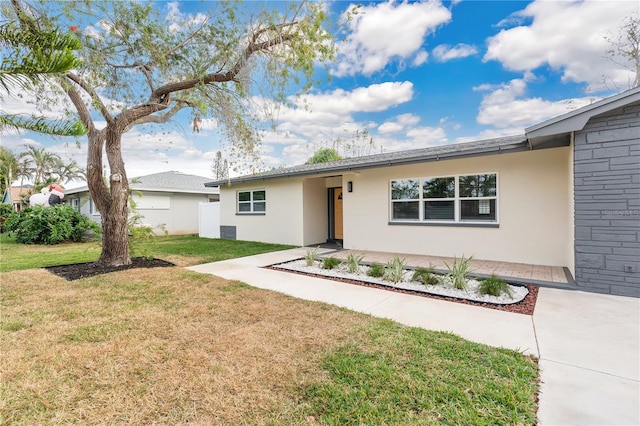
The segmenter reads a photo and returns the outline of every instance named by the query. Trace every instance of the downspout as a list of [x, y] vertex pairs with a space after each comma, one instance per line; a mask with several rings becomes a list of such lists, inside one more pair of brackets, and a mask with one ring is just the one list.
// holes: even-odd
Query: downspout
[[576, 252], [575, 229], [575, 131], [571, 131], [570, 135], [569, 158], [570, 164], [568, 165], [569, 169], [569, 180], [568, 184], [569, 188], [569, 194], [568, 194], [570, 202], [569, 209], [569, 224], [568, 228], [569, 232], [568, 238], [570, 243], [569, 248], [568, 259], [570, 263], [568, 266], [569, 271], [572, 276], [572, 280], [575, 280], [576, 274]]

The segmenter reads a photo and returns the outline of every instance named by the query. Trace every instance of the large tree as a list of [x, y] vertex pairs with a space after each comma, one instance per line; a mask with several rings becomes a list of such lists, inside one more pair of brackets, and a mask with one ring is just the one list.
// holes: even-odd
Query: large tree
[[[92, 198], [102, 216], [103, 246], [99, 262], [108, 265], [130, 264], [127, 224], [128, 181], [122, 151], [123, 134], [136, 126], [168, 122], [182, 110], [190, 110], [193, 118], [215, 117], [232, 147], [243, 152], [253, 152], [258, 140], [250, 99], [257, 94], [284, 102], [292, 83], [299, 88], [309, 88], [315, 62], [326, 60], [334, 54], [334, 47], [329, 33], [324, 28], [325, 14], [322, 3], [306, 2], [252, 2], [245, 6], [237, 2], [211, 2], [212, 11], [191, 16], [176, 11], [178, 3], [69, 1], [42, 3], [38, 7], [25, 5], [44, 29], [73, 25], [81, 26], [79, 33], [83, 46], [78, 54], [84, 65], [76, 71], [67, 73], [50, 92], [58, 88], [71, 101], [77, 114], [88, 130], [87, 179]], [[108, 163], [109, 173], [106, 183], [103, 177], [103, 152]], [[95, 124], [98, 120], [107, 124], [102, 129]]]

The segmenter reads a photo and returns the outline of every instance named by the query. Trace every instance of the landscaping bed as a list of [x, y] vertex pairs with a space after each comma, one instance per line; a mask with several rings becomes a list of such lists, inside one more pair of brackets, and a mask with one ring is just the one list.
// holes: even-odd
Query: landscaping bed
[[173, 263], [158, 259], [143, 257], [134, 257], [128, 265], [113, 266], [105, 265], [95, 262], [91, 262], [45, 267], [45, 269], [52, 273], [69, 281], [90, 277], [107, 273], [131, 269], [142, 268], [168, 267], [175, 266]]
[[[532, 315], [535, 308], [538, 290], [538, 286], [507, 283], [508, 287], [498, 295], [482, 294], [480, 290], [483, 280], [466, 276], [464, 289], [455, 288], [449, 276], [430, 271], [428, 273], [434, 277], [435, 284], [425, 284], [413, 279], [418, 269], [403, 268], [401, 280], [400, 273], [396, 273], [396, 280], [391, 280], [387, 277], [374, 277], [369, 275], [371, 266], [363, 264], [357, 266], [356, 272], [350, 272], [347, 262], [336, 263], [333, 268], [324, 268], [324, 260], [312, 260], [310, 267], [306, 259], [302, 258], [274, 265], [268, 268], [334, 280], [347, 283], [377, 288], [381, 289], [479, 306], [521, 314]], [[384, 269], [388, 271], [393, 266], [391, 261]]]

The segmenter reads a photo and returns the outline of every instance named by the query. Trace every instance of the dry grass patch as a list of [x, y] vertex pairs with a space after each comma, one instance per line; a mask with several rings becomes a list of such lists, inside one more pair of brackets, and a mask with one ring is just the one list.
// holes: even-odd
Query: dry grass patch
[[20, 271], [2, 274], [2, 319], [0, 351], [3, 355], [0, 364], [0, 423], [33, 424], [67, 423], [98, 424], [128, 423], [135, 424], [238, 424], [258, 420], [261, 413], [283, 411], [296, 404], [291, 399], [300, 383], [313, 382], [320, 355], [348, 337], [366, 318], [324, 305], [306, 302], [206, 275], [198, 275], [176, 267], [128, 271], [68, 282], [42, 270]]

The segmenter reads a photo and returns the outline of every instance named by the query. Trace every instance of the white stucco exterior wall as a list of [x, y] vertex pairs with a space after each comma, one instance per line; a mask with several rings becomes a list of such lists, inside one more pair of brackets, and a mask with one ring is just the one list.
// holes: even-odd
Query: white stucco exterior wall
[[307, 246], [324, 242], [327, 240], [328, 226], [328, 204], [326, 179], [322, 178], [308, 178], [303, 180], [303, 245]]
[[[220, 187], [221, 213], [221, 226], [232, 226], [236, 228], [236, 239], [241, 240], [297, 245], [303, 245], [303, 219], [304, 215], [302, 190], [303, 186], [301, 178], [291, 179], [286, 178], [270, 180], [265, 182], [259, 181]], [[266, 214], [237, 214], [237, 192], [245, 190], [259, 190], [266, 189]]]
[[[353, 249], [447, 256], [473, 256], [478, 259], [562, 266], [570, 265], [573, 241], [568, 220], [570, 216], [570, 171], [566, 168], [570, 161], [570, 146], [544, 150], [486, 156], [365, 170], [343, 177], [343, 187], [350, 179], [354, 188], [352, 193], [344, 192], [344, 248]], [[489, 173], [498, 172], [498, 204], [499, 228], [390, 224], [390, 180], [394, 179]]]
[[[164, 226], [164, 230], [173, 235], [186, 234], [197, 234], [199, 227], [199, 216], [198, 205], [202, 202], [208, 202], [208, 195], [206, 194], [143, 192], [141, 197], [137, 194], [133, 194], [133, 198], [138, 204], [137, 212], [142, 216], [141, 220], [143, 224], [151, 226], [157, 234], [165, 232], [160, 227]], [[159, 202], [146, 208], [144, 207], [151, 198]]]

